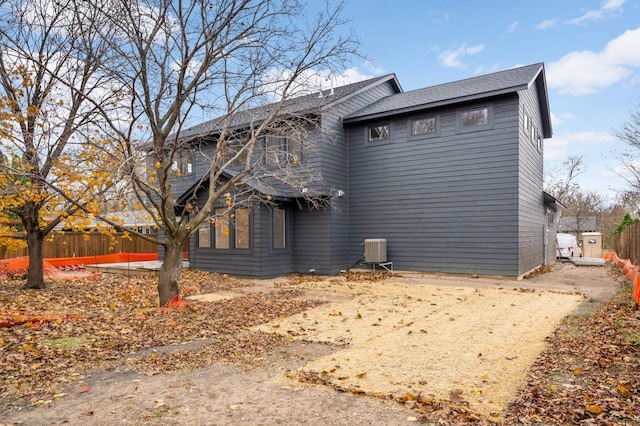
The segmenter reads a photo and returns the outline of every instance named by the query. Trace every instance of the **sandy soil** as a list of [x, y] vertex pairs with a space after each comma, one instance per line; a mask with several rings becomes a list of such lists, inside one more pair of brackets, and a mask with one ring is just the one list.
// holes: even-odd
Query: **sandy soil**
[[[336, 278], [305, 284], [307, 297], [328, 301], [324, 306], [265, 325], [263, 329], [289, 336], [291, 344], [265, 356], [259, 367], [244, 371], [241, 366], [224, 364], [204, 370], [147, 376], [117, 371], [102, 372], [88, 376], [64, 397], [42, 406], [16, 408], [0, 415], [0, 424], [90, 424], [94, 425], [143, 424], [233, 425], [238, 424], [327, 424], [344, 425], [409, 424], [415, 421], [416, 412], [410, 409], [414, 400], [447, 399], [466, 405], [473, 411], [490, 416], [498, 416], [544, 345], [544, 339], [565, 315], [582, 313], [609, 297], [620, 287], [602, 267], [581, 267], [557, 263], [551, 272], [518, 282], [495, 278], [477, 278], [444, 275], [396, 273], [394, 277], [379, 283], [358, 283]], [[265, 281], [241, 291], [268, 291], [276, 286], [301, 286], [282, 279]], [[210, 297], [234, 297], [233, 292]], [[404, 406], [393, 399], [408, 401]], [[326, 385], [309, 384], [311, 380]]]

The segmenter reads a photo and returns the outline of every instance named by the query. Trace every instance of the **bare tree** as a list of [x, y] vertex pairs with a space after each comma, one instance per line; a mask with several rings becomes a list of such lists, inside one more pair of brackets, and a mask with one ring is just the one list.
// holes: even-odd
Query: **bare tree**
[[576, 237], [579, 238], [582, 232], [586, 231], [585, 227], [588, 221], [589, 217], [598, 217], [604, 208], [604, 199], [602, 195], [593, 191], [584, 191], [576, 190], [562, 201], [567, 208], [567, 209], [564, 213], [565, 216], [575, 218], [575, 227]]
[[[45, 286], [42, 261], [42, 246], [44, 239], [63, 219], [68, 218], [82, 206], [87, 210], [95, 206], [95, 200], [87, 197], [94, 189], [101, 191], [108, 180], [104, 176], [90, 183], [88, 168], [93, 161], [82, 145], [83, 139], [93, 137], [86, 134], [101, 115], [97, 114], [110, 105], [111, 92], [102, 90], [103, 83], [98, 71], [107, 58], [107, 46], [98, 35], [96, 28], [106, 29], [97, 15], [80, 3], [68, 0], [59, 1], [39, 0], [0, 1], [0, 100], [2, 126], [0, 148], [5, 159], [1, 169], [2, 215], [9, 218], [13, 215], [20, 219], [20, 226], [6, 228], [3, 237], [26, 239], [29, 253], [29, 267], [26, 288], [41, 288]], [[2, 225], [12, 225], [7, 220]]]
[[564, 161], [561, 168], [553, 170], [552, 172], [548, 174], [545, 180], [545, 191], [552, 195], [562, 203], [566, 203], [565, 198], [572, 197], [575, 192], [579, 189], [579, 185], [575, 181], [576, 177], [585, 172], [583, 168], [584, 164], [582, 155], [573, 155], [568, 157], [566, 161]]
[[635, 110], [631, 112], [628, 120], [623, 126], [621, 130], [615, 134], [628, 145], [630, 150], [619, 155], [621, 166], [618, 173], [629, 185], [634, 192], [640, 192], [640, 163], [638, 160], [638, 152], [640, 149], [640, 103]]
[[[95, 3], [118, 30], [110, 45], [120, 62], [107, 65], [109, 78], [118, 82], [119, 106], [128, 110], [120, 116], [105, 114], [121, 143], [118, 162], [120, 179], [130, 184], [125, 188], [135, 195], [138, 206], [148, 209], [153, 215], [161, 232], [157, 241], [165, 250], [158, 283], [159, 301], [162, 306], [179, 295], [178, 283], [184, 242], [194, 233], [202, 222], [210, 220], [216, 201], [224, 200], [227, 206], [246, 200], [247, 188], [272, 188], [260, 192], [267, 201], [278, 185], [300, 192], [304, 182], [311, 183], [317, 176], [305, 173], [304, 165], [291, 158], [275, 169], [258, 167], [266, 162], [279, 163], [280, 155], [258, 150], [258, 142], [266, 138], [298, 133], [297, 143], [307, 143], [303, 135], [317, 125], [311, 115], [301, 113], [292, 106], [313, 75], [320, 72], [342, 69], [358, 45], [352, 35], [340, 36], [337, 30], [345, 23], [340, 17], [342, 3], [335, 6], [329, 4], [307, 20], [305, 6], [294, 0], [232, 0], [183, 2], [167, 0], [113, 0], [107, 9]], [[205, 158], [207, 171], [187, 199], [177, 200], [172, 184], [172, 176], [184, 172], [185, 157], [196, 153]], [[194, 117], [204, 115], [221, 118], [200, 129], [185, 131]], [[215, 143], [215, 153], [207, 157], [198, 147], [206, 143]], [[193, 201], [200, 186], [207, 188], [196, 207]]]

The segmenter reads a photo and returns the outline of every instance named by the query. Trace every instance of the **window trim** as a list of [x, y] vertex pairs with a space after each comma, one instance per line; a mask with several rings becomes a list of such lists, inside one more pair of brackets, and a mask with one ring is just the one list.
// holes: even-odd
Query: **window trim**
[[[207, 219], [198, 226], [198, 230], [197, 247], [199, 248], [208, 249], [212, 248], [212, 243], [211, 220]], [[203, 235], [200, 233], [206, 230], [207, 235], [207, 245], [203, 245]]]
[[[408, 120], [408, 132], [410, 140], [419, 139], [439, 137], [440, 135], [440, 114], [431, 114], [412, 118]], [[421, 133], [416, 134], [413, 132], [414, 128], [414, 122], [421, 120], [425, 120], [428, 119], [435, 119], [435, 129], [433, 132]]]
[[189, 150], [185, 151], [181, 151], [175, 152], [174, 156], [174, 160], [171, 164], [169, 168], [169, 177], [174, 178], [189, 177], [193, 175], [195, 171], [195, 158], [194, 153]]
[[[370, 125], [365, 127], [365, 140], [367, 145], [374, 144], [374, 145], [384, 143], [391, 142], [392, 138], [392, 126], [390, 121], [385, 121], [387, 122], [383, 122]], [[383, 127], [387, 127], [387, 137], [383, 138], [371, 139], [371, 130], [375, 128], [380, 128]]]
[[[289, 216], [288, 209], [284, 207], [276, 207], [271, 210], [271, 249], [278, 252], [285, 251], [289, 249]], [[277, 210], [282, 210], [282, 231], [283, 235], [282, 237], [283, 247], [276, 247], [276, 227], [275, 221], [276, 217], [275, 212]]]
[[[238, 152], [242, 150], [242, 153], [234, 160], [229, 164], [229, 168], [238, 168], [243, 167], [247, 156], [247, 152], [244, 146], [246, 142], [239, 138], [231, 138], [226, 141], [226, 148], [222, 160], [224, 164], [231, 160]], [[234, 150], [237, 146], [238, 150]]]
[[[494, 111], [493, 104], [480, 104], [456, 110], [456, 123], [457, 133], [466, 133], [482, 131], [486, 130], [490, 130], [494, 128]], [[469, 125], [463, 125], [462, 120], [462, 115], [465, 113], [477, 110], [481, 110], [486, 108], [487, 112], [487, 121], [485, 124]]]
[[537, 149], [539, 153], [542, 153], [544, 148], [544, 141], [540, 131], [538, 131], [537, 134], [537, 138], [536, 143]]
[[[252, 242], [253, 236], [252, 232], [253, 228], [253, 215], [250, 208], [246, 207], [233, 209], [229, 209], [222, 207], [214, 209], [214, 228], [211, 248], [223, 252], [239, 251], [244, 252], [250, 252], [253, 246]], [[238, 240], [237, 225], [234, 218], [237, 215], [236, 210], [246, 210], [248, 215], [247, 220], [248, 224], [247, 235], [247, 247], [238, 247], [237, 244]], [[218, 237], [217, 216], [221, 214], [224, 215], [229, 230], [228, 232], [227, 239], [228, 247], [219, 247], [218, 242]]]
[[[303, 158], [303, 147], [302, 142], [294, 142], [291, 137], [278, 135], [268, 135], [262, 137], [262, 145], [264, 152], [264, 164], [271, 167], [280, 167], [288, 165], [297, 165]], [[274, 140], [277, 139], [277, 143], [270, 147], [268, 144], [270, 140]], [[298, 149], [293, 153], [290, 148], [298, 144]], [[269, 159], [271, 155], [273, 158]]]

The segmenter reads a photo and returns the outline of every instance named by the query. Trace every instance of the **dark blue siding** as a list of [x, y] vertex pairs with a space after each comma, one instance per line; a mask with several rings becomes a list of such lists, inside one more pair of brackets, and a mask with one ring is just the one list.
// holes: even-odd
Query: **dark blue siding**
[[531, 138], [531, 133], [524, 128], [523, 121], [523, 113], [527, 113], [533, 126], [536, 130], [536, 134], [541, 134], [542, 128], [540, 113], [538, 105], [539, 100], [535, 84], [529, 89], [519, 93], [520, 99], [519, 130], [520, 146], [518, 184], [519, 190], [518, 199], [519, 207], [518, 222], [519, 226], [518, 235], [518, 275], [522, 275], [543, 264], [544, 258], [544, 240], [546, 236], [546, 219], [543, 194], [543, 151], [539, 150], [536, 138]]
[[493, 100], [493, 129], [462, 134], [457, 127], [456, 109], [450, 108], [439, 111], [440, 137], [408, 138], [409, 116], [397, 118], [391, 121], [391, 141], [365, 143], [366, 125], [349, 128], [350, 194], [350, 247], [352, 259], [362, 258], [362, 241], [367, 238], [387, 238], [388, 259], [399, 269], [511, 275], [517, 275], [518, 245], [518, 96], [513, 96]]

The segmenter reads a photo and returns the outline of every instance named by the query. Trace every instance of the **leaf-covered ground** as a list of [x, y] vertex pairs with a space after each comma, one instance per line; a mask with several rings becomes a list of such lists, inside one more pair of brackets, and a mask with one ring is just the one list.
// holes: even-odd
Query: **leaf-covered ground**
[[[298, 300], [301, 291], [291, 290], [250, 294], [219, 301], [202, 303], [192, 302], [188, 308], [168, 312], [158, 309], [156, 284], [152, 280], [127, 278], [123, 276], [104, 274], [98, 277], [69, 280], [50, 280], [45, 290], [22, 290], [23, 280], [0, 281], [0, 326], [0, 357], [0, 397], [6, 400], [25, 398], [37, 405], [50, 400], [92, 370], [109, 368], [119, 363], [118, 367], [148, 373], [179, 370], [186, 367], [195, 368], [219, 361], [254, 356], [276, 346], [286, 344], [286, 339], [266, 334], [245, 332], [249, 327], [315, 307], [319, 302]], [[251, 284], [231, 277], [185, 270], [181, 278], [182, 293], [191, 294], [230, 290]]]
[[568, 317], [563, 324], [548, 340], [548, 349], [541, 354], [531, 369], [526, 383], [512, 403], [504, 420], [504, 424], [557, 424], [640, 425], [640, 312], [630, 296], [630, 287], [626, 286], [612, 300], [587, 315]]
[[[186, 270], [181, 279], [182, 294], [202, 294], [214, 292], [234, 292], [234, 298], [206, 302], [190, 301], [190, 308], [169, 313], [156, 309], [157, 293], [154, 281], [109, 275], [80, 280], [52, 281], [44, 291], [22, 290], [23, 280], [0, 281], [0, 410], [14, 404], [42, 405], [63, 397], [70, 387], [85, 391], [83, 379], [95, 371], [117, 369], [151, 374], [172, 371], [189, 371], [222, 361], [234, 361], [251, 366], [274, 348], [289, 345], [288, 338], [248, 331], [252, 326], [301, 312], [320, 303], [304, 299], [303, 288], [313, 288], [312, 277], [292, 277], [287, 285], [277, 286], [268, 292], [248, 291], [240, 295], [239, 288], [252, 285], [245, 281], [226, 276]], [[503, 424], [640, 424], [640, 310], [633, 304], [628, 286], [611, 300], [587, 313], [569, 317], [548, 340], [548, 349], [540, 355], [503, 420]], [[413, 407], [416, 419], [435, 424], [490, 423], [487, 419], [476, 416], [468, 411], [457, 395], [452, 394], [450, 400], [423, 404], [407, 400], [404, 405]]]

